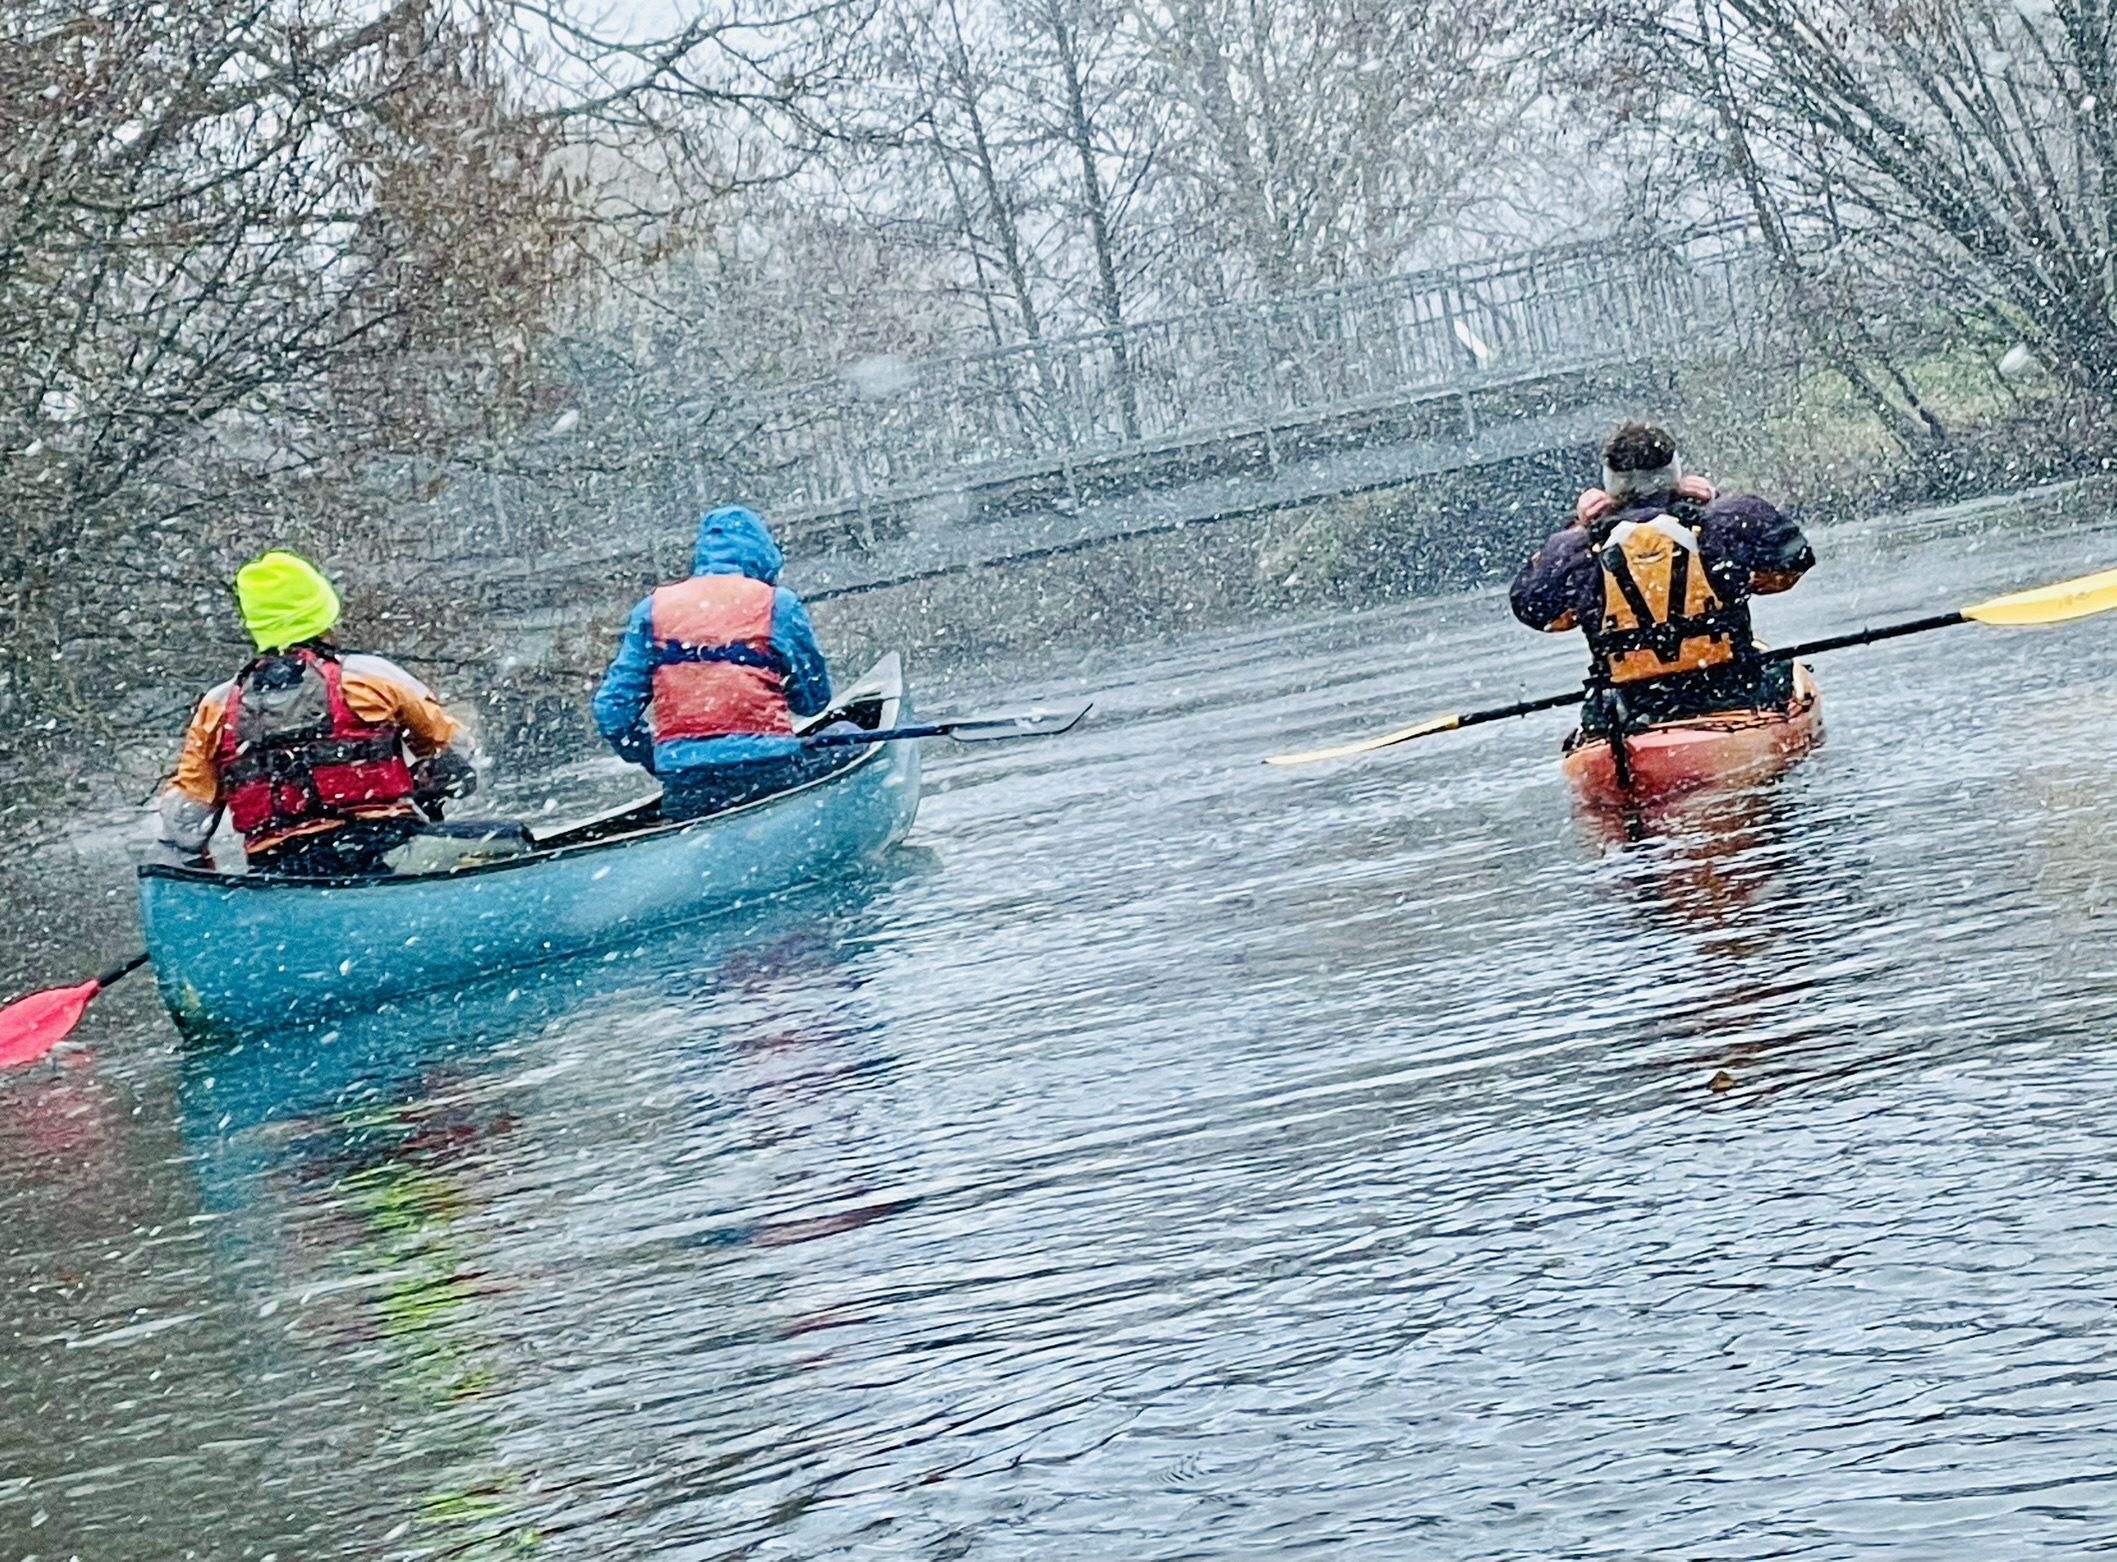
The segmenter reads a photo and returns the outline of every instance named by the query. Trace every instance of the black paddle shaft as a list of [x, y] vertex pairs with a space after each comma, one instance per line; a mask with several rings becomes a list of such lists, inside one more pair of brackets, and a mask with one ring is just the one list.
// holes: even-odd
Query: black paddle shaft
[[934, 723], [880, 730], [866, 730], [840, 733], [826, 732], [804, 736], [801, 741], [809, 748], [851, 747], [884, 742], [946, 736], [955, 723]]
[[149, 956], [147, 952], [143, 950], [124, 961], [110, 968], [96, 977], [96, 984], [99, 989], [107, 988], [147, 963]]
[[1455, 724], [1457, 728], [1517, 717], [1582, 702], [1586, 696], [1586, 688], [1580, 688], [1511, 705], [1464, 714]]
[[[1961, 612], [1950, 612], [1921, 619], [1833, 636], [1765, 652], [1766, 661], [1784, 661], [1832, 650], [1856, 646], [1958, 625], [1968, 621]], [[1465, 727], [1529, 714], [1582, 702], [1587, 693], [1584, 688], [1463, 715], [1455, 726]]]
[[845, 747], [935, 737], [948, 737], [962, 741], [986, 741], [1062, 735], [1077, 726], [1093, 707], [1089, 704], [1074, 712], [1031, 713], [1018, 716], [960, 717], [936, 722], [885, 729], [839, 732], [825, 731], [803, 736], [801, 740], [809, 748]]
[[1766, 659], [1776, 661], [1790, 660], [1826, 651], [1867, 644], [1961, 624], [1968, 621], [1961, 612], [1951, 612], [1922, 619], [1829, 637], [1786, 648], [1766, 651]]

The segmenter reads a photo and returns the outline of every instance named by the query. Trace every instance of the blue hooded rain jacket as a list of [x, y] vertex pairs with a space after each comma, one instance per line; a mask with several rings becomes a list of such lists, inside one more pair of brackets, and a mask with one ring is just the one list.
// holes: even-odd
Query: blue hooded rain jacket
[[[621, 757], [644, 766], [667, 784], [679, 786], [722, 767], [784, 757], [804, 751], [798, 739], [780, 735], [731, 736], [654, 743], [648, 717], [656, 659], [650, 596], [633, 609], [620, 646], [593, 700], [596, 728]], [[771, 624], [771, 648], [785, 662], [787, 703], [796, 717], [814, 715], [830, 705], [831, 687], [827, 665], [799, 596], [777, 583], [784, 559], [761, 517], [747, 507], [729, 506], [711, 511], [701, 519], [692, 564], [692, 575], [738, 574], [776, 587]]]

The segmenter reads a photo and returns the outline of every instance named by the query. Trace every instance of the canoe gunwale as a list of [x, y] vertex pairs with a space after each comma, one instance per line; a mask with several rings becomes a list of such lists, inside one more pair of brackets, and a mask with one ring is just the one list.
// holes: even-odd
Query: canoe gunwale
[[[884, 759], [887, 744], [872, 744], [843, 766], [789, 788], [693, 819], [664, 822], [602, 838], [545, 847], [489, 862], [467, 864], [442, 872], [286, 879], [263, 873], [233, 872], [160, 863], [137, 864], [138, 879], [163, 879], [191, 885], [259, 893], [427, 886], [516, 871], [707, 829], [736, 818], [779, 807], [812, 792], [847, 780]], [[875, 731], [895, 725], [904, 699], [900, 656], [889, 652], [842, 697], [810, 723], [818, 727], [860, 706], [873, 706], [877, 712]], [[625, 807], [641, 808], [649, 799]]]

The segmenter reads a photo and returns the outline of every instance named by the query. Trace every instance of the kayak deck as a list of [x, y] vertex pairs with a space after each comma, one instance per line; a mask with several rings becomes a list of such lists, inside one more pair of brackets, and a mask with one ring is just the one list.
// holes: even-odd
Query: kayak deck
[[1808, 667], [1796, 666], [1794, 701], [1782, 708], [1722, 712], [1658, 725], [1627, 738], [1622, 768], [1609, 740], [1576, 732], [1566, 742], [1561, 768], [1576, 794], [1587, 803], [1616, 806], [1664, 798], [1709, 787], [1738, 786], [1765, 780], [1782, 772], [1813, 747], [1822, 735], [1821, 693]]

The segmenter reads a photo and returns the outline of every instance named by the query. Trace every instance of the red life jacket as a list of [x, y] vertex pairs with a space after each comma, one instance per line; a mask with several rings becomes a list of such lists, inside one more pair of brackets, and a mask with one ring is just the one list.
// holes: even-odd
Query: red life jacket
[[744, 735], [792, 735], [795, 726], [786, 691], [788, 665], [772, 647], [772, 623], [776, 594], [774, 586], [739, 575], [706, 575], [659, 587], [651, 597], [651, 627], [655, 656], [649, 715], [656, 742]]
[[342, 670], [336, 658], [306, 647], [258, 658], [237, 676], [226, 708], [218, 759], [219, 775], [231, 823], [245, 838], [246, 851], [261, 851], [294, 836], [353, 820], [413, 815], [414, 782], [396, 725], [365, 723], [348, 705], [342, 693]]

